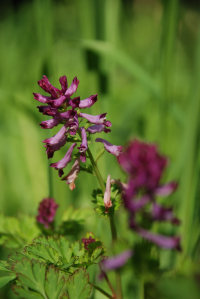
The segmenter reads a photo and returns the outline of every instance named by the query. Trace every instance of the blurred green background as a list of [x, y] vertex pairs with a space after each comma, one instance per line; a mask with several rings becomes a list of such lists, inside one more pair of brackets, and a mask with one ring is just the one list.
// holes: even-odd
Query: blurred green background
[[[99, 136], [117, 145], [126, 145], [131, 138], [138, 137], [158, 144], [161, 152], [169, 157], [170, 161], [169, 167], [165, 176], [165, 180], [176, 179], [179, 183], [178, 191], [166, 201], [169, 205], [173, 203], [176, 215], [180, 218], [182, 223], [176, 234], [181, 234], [183, 251], [178, 256], [163, 252], [163, 264], [178, 270], [181, 276], [172, 282], [168, 278], [160, 285], [161, 293], [158, 298], [199, 298], [195, 275], [200, 272], [200, 191], [199, 183], [200, 173], [200, 37], [200, 12], [199, 1], [154, 0], [33, 0], [20, 2], [14, 1], [1, 1], [0, 18], [0, 202], [0, 210], [7, 215], [15, 215], [18, 211], [36, 215], [39, 202], [51, 192], [60, 206], [57, 217], [58, 222], [64, 208], [71, 204], [77, 207], [93, 207], [90, 194], [94, 186], [98, 186], [94, 178], [86, 173], [80, 173], [76, 183], [76, 188], [72, 193], [66, 184], [59, 179], [56, 170], [50, 173], [52, 183], [49, 188], [49, 166], [42, 140], [53, 135], [57, 130], [44, 130], [38, 125], [45, 117], [39, 114], [36, 107], [39, 103], [33, 99], [33, 92], [42, 92], [36, 82], [46, 74], [52, 84], [59, 88], [58, 78], [66, 74], [69, 84], [76, 75], [80, 81], [77, 94], [83, 99], [98, 92], [98, 102], [86, 113], [98, 114], [107, 112], [107, 117], [113, 124], [111, 133]], [[98, 164], [105, 179], [110, 172], [112, 178], [125, 178], [114, 157], [106, 153]], [[123, 236], [126, 226], [123, 222], [122, 212], [118, 212], [119, 231]], [[56, 162], [64, 156], [67, 148], [63, 148], [51, 161]], [[92, 221], [93, 228], [88, 222], [88, 230], [98, 229], [98, 217]], [[95, 154], [101, 144], [92, 143], [92, 149]], [[110, 233], [104, 222], [103, 227]]]

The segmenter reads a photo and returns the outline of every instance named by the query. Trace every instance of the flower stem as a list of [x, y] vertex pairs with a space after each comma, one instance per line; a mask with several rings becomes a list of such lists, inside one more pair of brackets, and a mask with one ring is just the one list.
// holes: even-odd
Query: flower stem
[[89, 148], [88, 148], [87, 152], [92, 165], [94, 169], [94, 171], [101, 187], [103, 194], [105, 191], [105, 185], [101, 175], [98, 168], [96, 163], [95, 162], [91, 152]]
[[113, 297], [114, 296], [110, 295], [102, 289], [93, 283], [89, 282], [89, 284], [90, 284], [97, 290], [103, 294], [108, 298], [113, 299]]
[[[105, 192], [105, 185], [102, 177], [97, 166], [97, 164], [94, 159], [92, 154], [89, 148], [88, 148], [87, 152], [92, 165], [97, 178], [102, 189], [103, 195]], [[112, 239], [113, 254], [115, 254], [114, 249], [114, 244], [116, 243], [117, 239], [117, 232], [116, 227], [114, 221], [114, 215], [111, 213], [109, 213], [110, 223]], [[120, 274], [117, 270], [115, 271], [116, 275], [116, 280], [118, 299], [123, 299], [122, 289], [121, 278]]]

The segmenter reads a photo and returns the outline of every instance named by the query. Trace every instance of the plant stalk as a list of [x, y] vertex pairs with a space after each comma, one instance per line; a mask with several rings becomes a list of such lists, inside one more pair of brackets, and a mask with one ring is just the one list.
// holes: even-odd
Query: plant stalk
[[108, 298], [113, 299], [113, 296], [108, 294], [108, 293], [104, 291], [104, 290], [93, 283], [89, 282], [93, 287], [104, 295]]

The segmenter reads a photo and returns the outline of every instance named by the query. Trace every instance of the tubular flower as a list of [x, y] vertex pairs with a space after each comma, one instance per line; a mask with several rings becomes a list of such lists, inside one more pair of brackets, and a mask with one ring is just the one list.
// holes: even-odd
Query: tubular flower
[[133, 253], [133, 251], [129, 249], [124, 251], [119, 254], [107, 259], [103, 260], [101, 263], [102, 270], [106, 272], [107, 271], [114, 270], [120, 268], [125, 265], [129, 258], [130, 259], [132, 257]]
[[112, 207], [112, 202], [110, 196], [111, 198], [111, 180], [110, 175], [108, 175], [106, 185], [106, 189], [104, 195], [104, 201], [105, 209], [105, 213], [108, 213], [108, 208]]
[[54, 219], [58, 205], [53, 198], [46, 198], [41, 201], [43, 202], [40, 202], [38, 210], [38, 215], [36, 218], [39, 223], [44, 224], [44, 225], [47, 230], [50, 226], [50, 225], [54, 220]]
[[98, 115], [90, 115], [85, 113], [81, 113], [80, 112], [79, 117], [82, 117], [88, 120], [90, 123], [95, 124], [103, 124], [108, 127], [111, 127], [112, 125], [110, 121], [106, 121], [106, 117], [105, 117], [107, 113], [105, 113]]
[[88, 148], [87, 142], [87, 138], [86, 131], [84, 127], [80, 127], [82, 139], [82, 143], [81, 143], [80, 147], [76, 148], [79, 149], [80, 155], [80, 159], [82, 162], [86, 162], [86, 157], [85, 153]]
[[62, 180], [66, 180], [66, 184], [68, 184], [70, 189], [70, 190], [74, 190], [75, 186], [75, 183], [74, 182], [77, 178], [77, 174], [78, 174], [80, 170], [79, 159], [76, 159], [73, 165], [71, 170], [70, 171], [67, 176], [63, 177]]
[[121, 155], [123, 147], [122, 146], [118, 146], [114, 145], [107, 141], [101, 138], [96, 138], [95, 142], [102, 142], [106, 150], [110, 153], [118, 157], [119, 156]]
[[101, 133], [103, 131], [106, 133], [111, 132], [111, 130], [107, 128], [106, 127], [105, 125], [101, 124], [97, 125], [90, 126], [89, 129], [88, 127], [86, 131], [90, 133], [90, 134], [94, 134], [98, 132], [99, 133]]
[[64, 172], [63, 173], [63, 168], [65, 168], [70, 161], [71, 163], [71, 157], [73, 150], [76, 146], [78, 144], [74, 143], [73, 143], [63, 158], [64, 159], [62, 159], [56, 163], [52, 163], [50, 166], [55, 168], [55, 169], [59, 170], [59, 174], [60, 178], [62, 176]]
[[[130, 212], [130, 227], [141, 236], [163, 248], [175, 249], [180, 250], [180, 237], [168, 237], [154, 234], [151, 232], [140, 227], [140, 224], [135, 222], [137, 218], [135, 217], [136, 213], [142, 212], [142, 217], [147, 217], [153, 221], [169, 221], [173, 224], [179, 224], [180, 222], [173, 214], [172, 208], [166, 208], [157, 203], [156, 202], [156, 196], [166, 196], [172, 194], [177, 187], [177, 183], [173, 182], [163, 185], [160, 184], [161, 177], [168, 161], [166, 157], [160, 155], [156, 145], [142, 142], [138, 140], [133, 140], [118, 158], [119, 162], [124, 171], [128, 173], [128, 186], [123, 189], [122, 197], [123, 199], [125, 208]], [[146, 207], [150, 208], [150, 212], [147, 212]]]

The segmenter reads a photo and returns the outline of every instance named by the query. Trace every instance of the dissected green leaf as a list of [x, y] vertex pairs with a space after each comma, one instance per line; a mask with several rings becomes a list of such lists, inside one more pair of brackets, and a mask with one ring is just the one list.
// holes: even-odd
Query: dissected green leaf
[[12, 272], [10, 268], [10, 266], [8, 262], [1, 260], [0, 263], [0, 271], [11, 272]]
[[67, 280], [67, 288], [68, 298], [71, 299], [87, 299], [90, 295], [92, 287], [88, 282], [89, 282], [89, 277], [86, 273], [84, 269], [79, 269], [81, 270], [76, 270], [72, 276]]
[[9, 275], [11, 276], [6, 276], [0, 277], [0, 288], [1, 288], [11, 281], [12, 279], [13, 281], [16, 277], [16, 275]]
[[59, 270], [52, 266], [50, 266], [47, 271], [46, 273], [45, 290], [48, 297], [48, 299], [56, 299], [60, 298], [59, 296], [65, 284], [65, 280], [64, 277], [60, 277], [59, 272]]
[[31, 217], [27, 215], [21, 215], [20, 214], [18, 218], [15, 217], [5, 216], [2, 214], [0, 214], [0, 245], [3, 245], [8, 248], [16, 248], [23, 247], [29, 243], [32, 242], [32, 239], [38, 236], [40, 232], [36, 224], [35, 217]]
[[64, 293], [63, 287], [66, 283], [67, 276], [59, 270], [53, 266], [50, 266], [47, 270], [46, 267], [47, 265], [34, 260], [31, 261], [27, 258], [25, 258], [21, 261], [15, 262], [13, 265], [13, 270], [17, 275], [17, 285], [13, 287], [16, 294], [24, 298], [28, 298], [33, 299], [31, 298], [42, 299], [40, 298], [49, 299], [59, 299]]
[[13, 265], [13, 271], [18, 274], [17, 275], [18, 280], [20, 284], [40, 293], [43, 296], [45, 292], [44, 290], [44, 286], [45, 276], [46, 266], [45, 264], [38, 261], [32, 260], [31, 262], [29, 259], [25, 258], [21, 261], [17, 262]]
[[17, 295], [22, 298], [31, 299], [43, 299], [45, 298], [38, 293], [30, 290], [25, 289], [20, 286], [15, 286], [14, 285], [13, 290], [15, 293]]
[[42, 258], [47, 261], [51, 263], [57, 263], [59, 259], [59, 255], [57, 251], [53, 248], [52, 247], [47, 245], [43, 245], [42, 243], [37, 243], [25, 247], [25, 251], [28, 252], [30, 252], [38, 257]]

